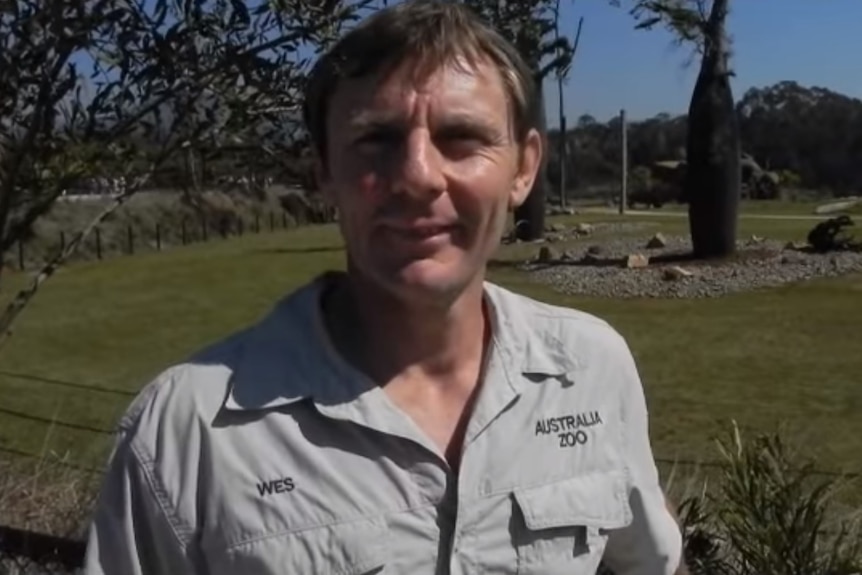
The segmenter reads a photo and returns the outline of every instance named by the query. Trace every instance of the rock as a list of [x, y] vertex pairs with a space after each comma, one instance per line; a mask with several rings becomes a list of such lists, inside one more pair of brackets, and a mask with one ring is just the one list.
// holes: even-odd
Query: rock
[[658, 249], [663, 248], [667, 246], [667, 242], [664, 236], [660, 232], [657, 233], [647, 242], [646, 247], [648, 249]]
[[[579, 259], [578, 265], [557, 265], [537, 264], [533, 259], [520, 267], [535, 279], [567, 294], [619, 299], [632, 298], [716, 298], [727, 294], [774, 287], [820, 277], [831, 277], [851, 273], [862, 273], [862, 251], [844, 251], [822, 254], [816, 253], [808, 248], [801, 250], [781, 250], [785, 242], [773, 239], [765, 239], [757, 245], [747, 245], [747, 237], [738, 242], [739, 258], [728, 261], [692, 261], [675, 265], [683, 266], [683, 271], [665, 271], [672, 264], [657, 266], [656, 259], [664, 256], [690, 253], [691, 244], [689, 236], [666, 234], [667, 248], [653, 252], [643, 252], [644, 238], [628, 234], [612, 235], [589, 249], [575, 248], [568, 254]], [[627, 268], [628, 255], [649, 254], [651, 263], [647, 270]], [[596, 230], [607, 231], [603, 224], [596, 224]], [[667, 279], [664, 274], [672, 275], [681, 279]], [[620, 265], [605, 265], [610, 262], [620, 262]]]
[[649, 265], [649, 257], [642, 254], [632, 254], [627, 257], [626, 263], [626, 267], [630, 269], [635, 269], [644, 268]]
[[550, 226], [550, 231], [560, 233], [565, 231], [566, 229], [565, 225], [560, 223], [555, 223]]
[[826, 215], [848, 210], [854, 207], [858, 204], [862, 203], [862, 198], [852, 196], [838, 201], [819, 205], [815, 208], [814, 213], [820, 215]]
[[575, 232], [579, 235], [588, 235], [593, 234], [594, 228], [591, 224], [585, 223], [579, 223], [575, 228]]
[[747, 243], [749, 245], [754, 245], [762, 243], [764, 240], [764, 238], [756, 235], [752, 235], [749, 239]]
[[558, 254], [556, 252], [552, 247], [548, 246], [542, 246], [539, 250], [537, 256], [536, 261], [540, 263], [548, 263], [554, 261], [558, 258]]
[[592, 265], [599, 264], [600, 258], [597, 254], [587, 251], [583, 256], [580, 261], [585, 264]]
[[549, 243], [553, 243], [561, 241], [562, 241], [566, 238], [561, 234], [557, 233], [551, 233], [553, 234], [548, 234], [546, 237], [546, 241]]
[[678, 266], [673, 266], [664, 269], [662, 275], [665, 280], [670, 281], [677, 281], [685, 278], [692, 277], [694, 274], [690, 271]]
[[783, 249], [788, 250], [800, 251], [809, 245], [805, 242], [797, 242], [791, 241], [786, 243]]
[[779, 260], [781, 264], [804, 264], [806, 260], [805, 255], [801, 253], [789, 253], [781, 256], [780, 260]]

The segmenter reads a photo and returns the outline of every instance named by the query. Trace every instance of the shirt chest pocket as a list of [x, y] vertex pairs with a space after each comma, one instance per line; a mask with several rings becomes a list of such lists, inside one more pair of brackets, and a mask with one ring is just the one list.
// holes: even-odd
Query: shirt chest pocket
[[626, 475], [622, 472], [598, 472], [571, 478], [535, 487], [516, 489], [513, 494], [517, 509], [513, 515], [511, 531], [518, 559], [518, 573], [524, 575], [571, 575], [596, 573], [604, 551], [609, 531], [626, 527], [633, 520], [628, 500]]
[[389, 552], [388, 545], [388, 531], [384, 517], [375, 517], [261, 537], [235, 546], [227, 550], [223, 558], [213, 562], [212, 574], [297, 575], [360, 575], [384, 573]]

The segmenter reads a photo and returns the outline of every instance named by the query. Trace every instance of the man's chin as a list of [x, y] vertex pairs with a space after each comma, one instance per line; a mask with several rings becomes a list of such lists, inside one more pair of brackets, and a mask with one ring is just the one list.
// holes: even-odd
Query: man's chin
[[456, 296], [470, 284], [472, 278], [462, 270], [456, 269], [452, 266], [443, 265], [437, 262], [416, 261], [398, 270], [391, 279], [392, 287], [404, 297], [413, 297], [424, 300], [430, 299], [449, 299]]

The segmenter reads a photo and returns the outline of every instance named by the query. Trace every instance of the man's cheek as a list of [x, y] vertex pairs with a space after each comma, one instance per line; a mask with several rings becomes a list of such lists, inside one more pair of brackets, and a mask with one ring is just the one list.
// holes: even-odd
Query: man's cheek
[[372, 204], [380, 198], [382, 187], [382, 180], [376, 172], [367, 169], [362, 171], [357, 171], [344, 180], [341, 186], [342, 194], [342, 202], [351, 203], [359, 203], [365, 205]]

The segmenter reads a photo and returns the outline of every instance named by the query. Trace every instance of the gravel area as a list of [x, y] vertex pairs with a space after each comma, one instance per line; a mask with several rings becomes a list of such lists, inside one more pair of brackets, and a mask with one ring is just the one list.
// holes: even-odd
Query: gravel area
[[[536, 251], [544, 250], [545, 262], [541, 257], [520, 266], [537, 281], [550, 284], [555, 288], [566, 293], [618, 298], [648, 297], [661, 298], [695, 298], [716, 297], [735, 292], [747, 291], [815, 278], [835, 276], [862, 271], [862, 252], [812, 253], [803, 249], [790, 248], [785, 242], [755, 238], [738, 243], [738, 254], [730, 260], [714, 262], [693, 261], [685, 259], [691, 248], [688, 237], [664, 236], [664, 247], [646, 249], [650, 236], [608, 240], [560, 253], [552, 243]], [[649, 263], [645, 267], [627, 268], [627, 259], [632, 253], [649, 257]]]
[[561, 224], [555, 224], [550, 226], [547, 230], [546, 237], [556, 241], [575, 238], [583, 238], [585, 233], [590, 234], [627, 234], [637, 232], [644, 232], [647, 230], [658, 228], [659, 224], [655, 222], [596, 222], [598, 223], [581, 224], [577, 224], [573, 226], [565, 226]]

